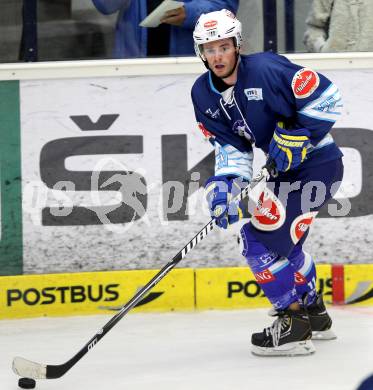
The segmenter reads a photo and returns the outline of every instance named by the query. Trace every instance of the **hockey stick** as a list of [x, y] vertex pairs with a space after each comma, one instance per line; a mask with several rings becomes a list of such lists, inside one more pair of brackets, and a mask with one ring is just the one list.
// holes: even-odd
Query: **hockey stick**
[[[122, 317], [142, 299], [146, 293], [150, 290], [172, 270], [186, 255], [189, 252], [213, 230], [215, 225], [215, 220], [211, 219], [162, 269], [123, 306], [118, 313], [109, 320], [75, 355], [63, 364], [55, 365], [48, 365], [42, 364], [25, 359], [21, 357], [14, 357], [12, 367], [14, 372], [18, 375], [22, 377], [37, 379], [52, 379], [61, 377], [70, 369], [87, 353], [120, 321]], [[264, 166], [259, 173], [251, 182], [248, 186], [244, 188], [241, 192], [233, 201], [239, 201], [247, 197], [252, 189], [257, 185], [265, 180], [269, 174], [274, 169], [270, 166]]]

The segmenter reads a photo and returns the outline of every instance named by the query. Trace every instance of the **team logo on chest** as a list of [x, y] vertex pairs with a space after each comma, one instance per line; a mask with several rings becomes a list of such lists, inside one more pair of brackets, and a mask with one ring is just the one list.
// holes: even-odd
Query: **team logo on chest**
[[252, 143], [255, 143], [255, 139], [254, 135], [251, 130], [248, 126], [244, 120], [239, 120], [235, 121], [232, 127], [233, 132], [238, 135], [242, 137], [244, 137]]
[[320, 84], [320, 80], [318, 74], [314, 71], [307, 68], [303, 68], [296, 72], [292, 80], [292, 89], [294, 94], [296, 98], [300, 99], [309, 97], [317, 88]]

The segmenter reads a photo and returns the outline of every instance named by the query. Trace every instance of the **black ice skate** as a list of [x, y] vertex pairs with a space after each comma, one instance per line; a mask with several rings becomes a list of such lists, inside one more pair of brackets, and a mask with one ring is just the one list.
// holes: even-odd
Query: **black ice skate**
[[312, 332], [312, 339], [323, 340], [329, 340], [336, 339], [336, 335], [331, 329], [332, 324], [332, 320], [327, 312], [326, 308], [321, 295], [319, 295], [314, 303], [307, 307], [306, 308], [309, 318], [311, 326]]
[[[316, 301], [311, 305], [306, 308], [308, 313], [312, 331], [312, 340], [332, 340], [338, 338], [335, 334], [331, 329], [332, 324], [332, 320], [326, 310], [325, 305], [323, 301], [322, 295], [318, 295]], [[279, 313], [273, 306], [268, 313], [271, 316], [277, 316]]]
[[284, 356], [307, 355], [311, 354], [316, 351], [311, 339], [312, 333], [309, 319], [307, 313], [303, 308], [297, 311], [287, 310], [277, 312], [278, 317], [270, 327], [264, 329], [262, 333], [254, 333], [252, 336], [252, 353], [256, 355], [265, 356]]

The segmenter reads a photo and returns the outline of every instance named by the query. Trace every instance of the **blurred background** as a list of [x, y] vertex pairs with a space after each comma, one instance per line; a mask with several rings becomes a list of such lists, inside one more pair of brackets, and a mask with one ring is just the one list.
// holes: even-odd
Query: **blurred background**
[[[107, 14], [100, 12], [92, 0], [0, 0], [0, 62], [65, 60], [99, 59], [112, 58], [115, 35], [115, 28], [116, 22], [123, 10]], [[244, 49], [245, 53], [271, 50], [283, 53], [305, 52], [307, 50], [303, 42], [303, 36], [306, 29], [306, 20], [312, 2], [308, 0], [240, 0], [237, 17], [242, 21], [245, 44]]]

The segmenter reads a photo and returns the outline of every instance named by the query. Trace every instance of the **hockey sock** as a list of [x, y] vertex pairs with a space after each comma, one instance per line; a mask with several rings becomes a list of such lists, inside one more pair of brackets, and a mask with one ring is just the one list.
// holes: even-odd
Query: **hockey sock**
[[317, 297], [316, 290], [316, 268], [311, 256], [307, 253], [303, 251], [301, 245], [296, 245], [293, 250], [288, 257], [288, 259], [292, 267], [294, 272], [295, 284], [298, 297], [299, 301], [303, 303], [303, 299], [306, 293], [307, 295], [307, 305], [311, 305]]
[[274, 253], [256, 239], [249, 229], [245, 229], [246, 224], [241, 230], [244, 247], [243, 254], [257, 281], [266, 296], [276, 309], [286, 309], [292, 303], [298, 300], [294, 279], [294, 272], [289, 260]]

